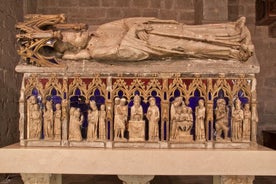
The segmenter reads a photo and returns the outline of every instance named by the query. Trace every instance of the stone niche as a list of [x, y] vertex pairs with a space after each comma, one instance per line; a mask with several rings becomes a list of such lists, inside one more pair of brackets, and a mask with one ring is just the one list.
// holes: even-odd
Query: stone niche
[[[252, 57], [252, 62], [245, 64], [233, 63], [233, 61], [210, 61], [190, 60], [168, 61], [152, 61], [145, 63], [128, 63], [126, 67], [125, 63], [113, 64], [84, 61], [80, 62], [66, 61], [68, 65], [64, 68], [46, 68], [27, 65], [18, 65], [15, 70], [25, 73], [21, 88], [20, 109], [20, 137], [22, 145], [33, 146], [82, 146], [98, 146], [102, 147], [110, 145], [115, 146], [171, 147], [203, 147], [210, 146], [239, 147], [249, 146], [252, 142], [256, 143], [256, 126], [257, 122], [256, 101], [256, 80], [254, 75], [259, 69], [256, 60]], [[245, 106], [249, 105], [250, 116], [239, 125], [240, 136], [233, 138], [234, 125], [233, 118], [235, 107], [235, 103], [238, 98], [241, 103], [241, 109], [245, 115]], [[152, 96], [155, 99], [159, 112], [155, 137], [151, 140], [149, 119], [147, 119], [147, 111], [149, 107], [149, 100]], [[115, 116], [116, 98], [125, 100], [126, 118], [123, 123], [122, 135], [116, 136], [122, 132], [116, 132]], [[89, 141], [87, 133], [92, 101], [95, 102], [98, 120], [95, 124], [93, 138]], [[218, 135], [217, 117], [216, 113], [220, 100], [226, 113], [225, 130]], [[135, 96], [139, 96], [142, 109], [141, 120], [136, 122], [130, 119], [131, 107], [133, 107]], [[200, 100], [204, 103], [205, 110], [203, 117], [203, 127], [202, 138], [197, 131], [197, 114], [196, 110]], [[172, 109], [177, 99], [182, 102], [176, 108], [181, 108], [180, 115], [187, 111], [187, 118], [174, 122]], [[135, 128], [143, 136], [133, 137], [129, 133], [131, 124], [137, 124]], [[105, 114], [104, 123], [100, 122], [101, 105], [105, 105]], [[72, 110], [80, 111], [77, 115], [78, 122], [71, 121], [73, 117]], [[70, 132], [78, 131], [81, 137], [71, 139]], [[34, 107], [38, 117], [37, 122], [31, 120]], [[50, 109], [49, 124], [46, 117]], [[47, 138], [46, 131], [48, 124], [50, 127]], [[79, 123], [76, 127], [69, 125], [73, 123]], [[245, 121], [249, 121], [248, 127], [245, 127]], [[213, 73], [220, 68], [220, 73]], [[33, 135], [34, 128], [38, 133]], [[172, 130], [175, 122], [176, 127]], [[71, 131], [69, 128], [76, 128]], [[143, 72], [133, 72], [139, 70]], [[49, 109], [46, 108], [49, 103]]]
[[[39, 48], [29, 46], [43, 39], [39, 44], [47, 44], [50, 39], [42, 41], [51, 33], [44, 29], [52, 29], [44, 25], [43, 30], [37, 34], [19, 35], [25, 42], [20, 41], [22, 61], [16, 68], [17, 72], [24, 73], [21, 89], [20, 104], [20, 118], [19, 122], [20, 132], [20, 142], [22, 146], [61, 146], [80, 147], [167, 148], [247, 148], [256, 144], [256, 131], [258, 119], [257, 111], [256, 86], [255, 74], [259, 73], [260, 67], [254, 54], [244, 62], [234, 59], [175, 57], [177, 58], [167, 57], [156, 59], [147, 59], [143, 61], [121, 61], [109, 59], [103, 61], [92, 59], [58, 59], [53, 62], [54, 57], [47, 55], [51, 50], [47, 50], [45, 58], [40, 56], [46, 53], [40, 52]], [[62, 24], [53, 28], [63, 30], [71, 26]], [[33, 28], [35, 24], [25, 24]], [[42, 65], [49, 61], [50, 65]], [[150, 34], [151, 28], [145, 33]], [[28, 33], [28, 29], [21, 29]]]

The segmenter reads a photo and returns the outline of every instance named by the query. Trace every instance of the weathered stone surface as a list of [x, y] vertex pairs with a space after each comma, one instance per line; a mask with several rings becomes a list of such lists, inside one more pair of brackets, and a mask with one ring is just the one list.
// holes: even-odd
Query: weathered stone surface
[[229, 74], [252, 74], [259, 73], [260, 67], [255, 57], [253, 56], [248, 61], [244, 63], [240, 63], [239, 61], [229, 60], [202, 60], [198, 59], [180, 60], [151, 60], [136, 62], [128, 62], [120, 61], [122, 62], [104, 61], [64, 61], [65, 67], [39, 67], [28, 65], [19, 65], [15, 68], [17, 72], [25, 73], [45, 73], [50, 72], [66, 74], [68, 73], [72, 74], [73, 73], [90, 76], [92, 74], [113, 75], [119, 73], [127, 75], [127, 74], [132, 73], [141, 74], [145, 75], [150, 74], [168, 75], [170, 77], [171, 73], [188, 74], [194, 74], [199, 73], [208, 75], [209, 74], [216, 74], [220, 73]]

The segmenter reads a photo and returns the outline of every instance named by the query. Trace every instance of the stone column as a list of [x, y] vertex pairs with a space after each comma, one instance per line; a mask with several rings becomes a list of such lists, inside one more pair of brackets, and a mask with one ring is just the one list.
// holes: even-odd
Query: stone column
[[62, 175], [60, 174], [33, 174], [25, 173], [21, 173], [22, 181], [23, 179], [24, 184], [62, 184]]
[[255, 176], [214, 176], [213, 179], [213, 184], [253, 184], [253, 182], [255, 178]]
[[20, 144], [21, 146], [25, 146], [25, 141], [24, 141], [26, 133], [24, 128], [26, 116], [25, 115], [25, 73], [24, 76], [22, 80], [21, 90], [20, 91], [19, 108], [19, 115], [20, 113], [19, 124], [20, 140]]
[[146, 175], [148, 176], [142, 175], [118, 175], [118, 178], [123, 181], [123, 184], [150, 184], [150, 182], [154, 177], [155, 176], [149, 175], [150, 176]]

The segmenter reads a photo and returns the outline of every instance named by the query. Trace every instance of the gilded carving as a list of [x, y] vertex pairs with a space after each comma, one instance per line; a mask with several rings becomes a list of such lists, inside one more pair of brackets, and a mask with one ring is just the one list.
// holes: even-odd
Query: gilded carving
[[[121, 77], [107, 78], [96, 75], [90, 79], [78, 76], [72, 78], [52, 76], [47, 79], [36, 75], [26, 76], [24, 93], [26, 106], [27, 140], [42, 139], [42, 130], [45, 140], [51, 140], [62, 141], [66, 145], [66, 141], [82, 141], [86, 133], [88, 141], [104, 141], [108, 139], [118, 141], [124, 141], [128, 140], [134, 142], [144, 141], [155, 142], [160, 140], [178, 143], [191, 143], [202, 144], [200, 142], [213, 141], [213, 135], [216, 141], [237, 142], [249, 142], [253, 140], [254, 132], [256, 125], [256, 98], [252, 92], [254, 81], [244, 76], [229, 79], [222, 75], [217, 78], [203, 78], [197, 74], [195, 78], [187, 78], [177, 75], [170, 78], [143, 77], [129, 78]], [[96, 99], [100, 96], [101, 100], [96, 103]], [[71, 100], [77, 98], [77, 103]], [[87, 130], [84, 124], [87, 120]]]

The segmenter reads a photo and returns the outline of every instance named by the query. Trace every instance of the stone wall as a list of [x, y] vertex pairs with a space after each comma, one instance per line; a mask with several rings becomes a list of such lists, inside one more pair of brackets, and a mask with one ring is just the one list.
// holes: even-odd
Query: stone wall
[[241, 16], [247, 16], [247, 24], [252, 34], [252, 38], [256, 48], [256, 54], [261, 66], [261, 73], [257, 75], [258, 85], [258, 91], [259, 127], [259, 135], [261, 135], [261, 129], [276, 128], [276, 99], [274, 95], [276, 91], [276, 63], [275, 56], [276, 40], [268, 37], [268, 28], [265, 26], [255, 26], [255, 1], [251, 0], [61, 0], [25, 0], [25, 13], [43, 13], [47, 14], [64, 13], [68, 16], [68, 22], [81, 22], [93, 25], [97, 25], [114, 20], [126, 17], [141, 16], [152, 16], [164, 19], [175, 19], [181, 22], [189, 24], [198, 24], [203, 23], [222, 22], [230, 20], [232, 21]]
[[15, 26], [16, 22], [21, 21], [23, 16], [23, 4], [22, 0], [0, 0], [0, 52], [0, 147], [14, 143], [19, 141], [18, 118], [19, 120], [18, 105], [19, 95], [19, 91], [21, 84], [21, 74], [17, 74], [14, 69], [19, 60], [15, 47], [16, 47], [15, 33]]
[[194, 23], [194, 12], [195, 0], [128, 0], [61, 0], [37, 0], [37, 12], [42, 13], [48, 14], [57, 13], [65, 13], [68, 18], [68, 22], [80, 22], [87, 23], [91, 25], [96, 25], [126, 17], [141, 16], [146, 16], [157, 17], [163, 19], [176, 19], [183, 22], [188, 23]]

